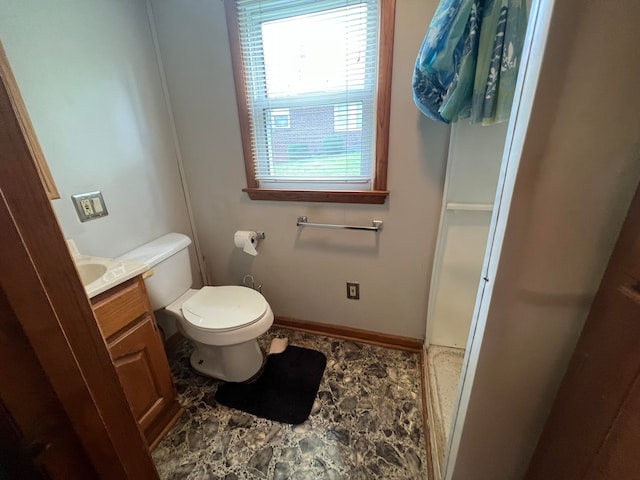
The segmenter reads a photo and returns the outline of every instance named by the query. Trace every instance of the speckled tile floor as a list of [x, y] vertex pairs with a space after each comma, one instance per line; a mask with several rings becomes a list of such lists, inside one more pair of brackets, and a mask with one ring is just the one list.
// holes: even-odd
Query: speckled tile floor
[[341, 340], [274, 328], [259, 340], [265, 350], [274, 336], [288, 336], [290, 344], [318, 350], [327, 355], [327, 366], [311, 415], [305, 423], [295, 426], [269, 421], [217, 404], [214, 397], [219, 382], [193, 374], [188, 366], [189, 345], [184, 343], [170, 359], [181, 403], [186, 407], [185, 413], [169, 434], [152, 453], [162, 479], [382, 479], [427, 479], [427, 473], [425, 445], [423, 435], [419, 355]]

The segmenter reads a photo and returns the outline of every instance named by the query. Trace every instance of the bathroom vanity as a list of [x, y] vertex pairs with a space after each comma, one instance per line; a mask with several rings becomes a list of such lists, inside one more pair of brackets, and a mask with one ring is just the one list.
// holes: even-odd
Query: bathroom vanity
[[99, 327], [105, 340], [125, 393], [135, 417], [148, 442], [150, 449], [154, 448], [175, 423], [183, 411], [178, 402], [168, 362], [145, 287], [142, 273], [91, 298], [92, 304]]

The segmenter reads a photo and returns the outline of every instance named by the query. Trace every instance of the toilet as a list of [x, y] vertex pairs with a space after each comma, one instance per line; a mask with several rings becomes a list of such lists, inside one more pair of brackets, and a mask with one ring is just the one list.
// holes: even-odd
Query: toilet
[[144, 280], [153, 311], [162, 310], [177, 320], [178, 330], [194, 344], [194, 350], [190, 358], [191, 365], [198, 373], [224, 381], [235, 382], [245, 381], [256, 375], [263, 365], [264, 357], [256, 339], [273, 325], [274, 315], [266, 299], [258, 292], [250, 288], [239, 286], [206, 286], [198, 290], [191, 288], [192, 277], [188, 250], [191, 240], [185, 234], [169, 233], [122, 255], [121, 259], [147, 264], [153, 270], [153, 274]]

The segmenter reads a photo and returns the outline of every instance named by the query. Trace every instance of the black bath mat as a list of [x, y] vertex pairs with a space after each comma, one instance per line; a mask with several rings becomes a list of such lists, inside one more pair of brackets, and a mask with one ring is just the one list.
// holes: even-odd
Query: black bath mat
[[326, 358], [323, 353], [313, 350], [289, 345], [283, 353], [269, 355], [263, 372], [258, 379], [251, 383], [227, 383], [220, 386], [217, 391], [215, 397], [220, 404], [249, 413], [263, 418], [284, 423], [297, 424], [303, 423], [309, 417], [326, 365]]

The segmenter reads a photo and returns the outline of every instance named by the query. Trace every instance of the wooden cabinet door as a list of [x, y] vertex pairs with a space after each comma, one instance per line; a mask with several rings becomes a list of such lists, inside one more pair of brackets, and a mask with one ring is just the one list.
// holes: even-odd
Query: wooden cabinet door
[[169, 367], [162, 342], [156, 329], [153, 317], [148, 315], [139, 323], [111, 341], [109, 345], [110, 352], [120, 380], [133, 412], [148, 440], [152, 443], [154, 436], [152, 432], [155, 420], [165, 411], [175, 403], [175, 392]]
[[638, 454], [640, 443], [640, 262], [640, 189], [633, 202], [575, 351], [527, 473], [526, 480], [544, 480], [551, 479], [574, 480], [633, 479], [640, 478], [640, 458]]

